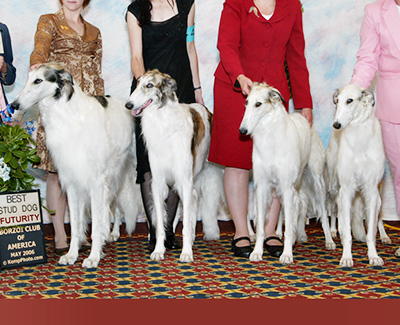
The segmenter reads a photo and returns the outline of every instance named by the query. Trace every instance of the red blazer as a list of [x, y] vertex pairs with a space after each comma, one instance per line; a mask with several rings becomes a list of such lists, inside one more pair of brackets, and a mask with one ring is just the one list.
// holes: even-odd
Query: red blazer
[[279, 90], [286, 101], [290, 100], [290, 93], [284, 68], [285, 58], [288, 65], [294, 103], [295, 108], [312, 108], [312, 101], [309, 83], [309, 75], [304, 54], [305, 42], [303, 33], [301, 3], [297, 0], [276, 0], [275, 12], [268, 22], [255, 7], [253, 0], [226, 0], [221, 17], [217, 47], [220, 53], [220, 62], [215, 73], [216, 78], [233, 85], [239, 75], [243, 74], [254, 81], [264, 81]]

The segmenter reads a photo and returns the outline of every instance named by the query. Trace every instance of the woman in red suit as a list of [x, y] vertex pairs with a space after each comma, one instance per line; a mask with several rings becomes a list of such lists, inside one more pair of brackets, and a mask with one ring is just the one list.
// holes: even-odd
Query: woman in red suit
[[[302, 26], [302, 13], [300, 0], [226, 0], [222, 13], [219, 30], [218, 47], [220, 54], [220, 62], [215, 73], [214, 96], [214, 117], [209, 160], [225, 166], [224, 186], [226, 199], [236, 230], [231, 244], [235, 256], [248, 257], [252, 251], [246, 221], [248, 201], [248, 191], [249, 171], [252, 167], [252, 142], [250, 137], [239, 134], [239, 127], [245, 111], [245, 100], [250, 90], [253, 81], [265, 82], [279, 90], [286, 101], [290, 100], [290, 92], [284, 68], [286, 59], [289, 72], [293, 101], [296, 109], [301, 109], [303, 115], [312, 125], [312, 102], [309, 83], [309, 75], [304, 54], [305, 44]], [[265, 229], [265, 245], [269, 253], [273, 256], [279, 257], [283, 250], [282, 241], [275, 235], [275, 230], [280, 208], [280, 201], [274, 198]]]

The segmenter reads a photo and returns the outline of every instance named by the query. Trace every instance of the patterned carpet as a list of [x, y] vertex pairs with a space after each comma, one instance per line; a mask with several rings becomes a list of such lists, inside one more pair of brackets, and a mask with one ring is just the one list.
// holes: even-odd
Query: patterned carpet
[[[317, 299], [336, 298], [400, 298], [400, 260], [394, 256], [394, 251], [400, 244], [400, 231], [394, 227], [385, 226], [392, 241], [392, 245], [377, 244], [378, 252], [385, 262], [384, 267], [373, 267], [368, 264], [366, 244], [353, 242], [353, 256], [355, 264], [353, 268], [342, 268], [338, 265], [342, 250], [337, 238], [338, 250], [331, 252], [325, 249], [321, 226], [313, 224], [307, 227], [308, 243], [296, 244], [294, 251], [295, 264], [288, 266], [282, 266], [277, 259], [271, 257], [265, 253], [263, 262], [253, 263], [245, 259], [233, 257], [230, 248], [231, 231], [222, 230], [221, 240], [214, 242], [206, 242], [202, 240], [202, 234], [198, 233], [194, 247], [195, 262], [187, 264], [178, 262], [179, 251], [167, 251], [165, 260], [160, 262], [151, 261], [147, 252], [146, 237], [145, 233], [136, 233], [131, 237], [123, 235], [118, 242], [107, 244], [104, 250], [105, 255], [97, 269], [81, 269], [82, 260], [87, 254], [82, 254], [75, 265], [66, 267], [57, 265], [58, 258], [52, 253], [52, 244], [47, 243], [48, 263], [43, 265], [1, 271], [0, 299], [27, 298], [45, 299], [50, 298], [152, 298], [228, 298], [232, 299], [253, 298], [266, 298], [279, 299], [297, 297]], [[52, 236], [45, 236], [51, 242]]]

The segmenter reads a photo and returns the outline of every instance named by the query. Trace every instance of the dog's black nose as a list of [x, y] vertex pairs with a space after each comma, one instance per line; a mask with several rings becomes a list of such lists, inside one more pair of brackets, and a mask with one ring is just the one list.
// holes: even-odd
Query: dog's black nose
[[125, 105], [126, 108], [130, 110], [132, 110], [134, 106], [132, 102], [127, 102]]
[[239, 131], [241, 134], [246, 135], [248, 134], [248, 130], [245, 128], [240, 128]]
[[339, 122], [335, 122], [333, 125], [334, 128], [336, 129], [340, 129], [341, 128], [341, 124]]
[[11, 108], [15, 110], [18, 110], [20, 106], [20, 104], [19, 103], [14, 101], [14, 102], [10, 104]]

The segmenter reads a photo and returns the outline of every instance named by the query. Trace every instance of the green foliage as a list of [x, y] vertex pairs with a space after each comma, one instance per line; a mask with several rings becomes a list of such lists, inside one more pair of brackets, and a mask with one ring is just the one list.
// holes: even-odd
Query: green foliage
[[3, 158], [3, 162], [10, 168], [9, 179], [5, 181], [0, 177], [0, 192], [12, 192], [24, 190], [29, 190], [36, 186], [34, 183], [34, 177], [27, 172], [27, 169], [30, 164], [40, 162], [40, 158], [36, 154], [36, 144], [29, 134], [22, 128], [18, 125], [12, 126], [4, 124], [0, 124], [0, 158]]

